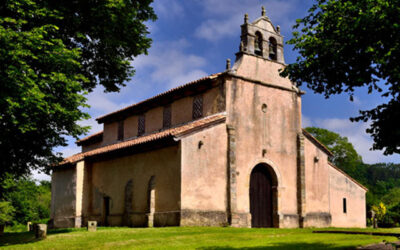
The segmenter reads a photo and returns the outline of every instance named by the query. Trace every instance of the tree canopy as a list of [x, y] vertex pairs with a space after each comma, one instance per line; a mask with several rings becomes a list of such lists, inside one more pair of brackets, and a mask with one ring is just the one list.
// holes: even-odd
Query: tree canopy
[[130, 63], [138, 55], [146, 53], [151, 43], [145, 22], [157, 19], [150, 4], [153, 0], [82, 0], [78, 1], [50, 0], [8, 0], [0, 5], [0, 152], [2, 158], [0, 165], [0, 181], [6, 172], [16, 176], [29, 174], [32, 169], [42, 169], [60, 160], [60, 155], [53, 152], [54, 147], [67, 145], [65, 136], [78, 137], [88, 129], [78, 125], [77, 121], [88, 118], [88, 114], [82, 111], [82, 107], [87, 107], [85, 95], [99, 84], [105, 87], [105, 91], [118, 91], [135, 72]]
[[315, 4], [311, 7], [305, 17], [297, 20], [293, 37], [287, 44], [293, 44], [299, 55], [295, 63], [288, 65], [280, 75], [287, 76], [299, 86], [306, 82], [308, 87], [317, 93], [324, 94], [327, 99], [332, 94], [348, 93], [352, 101], [355, 88], [366, 87], [369, 93], [377, 90], [387, 101], [370, 110], [361, 110], [359, 116], [351, 118], [352, 121], [371, 121], [371, 126], [366, 131], [372, 135], [374, 140], [373, 149], [378, 150], [384, 149], [384, 154], [400, 153], [400, 128], [398, 124], [400, 117], [400, 66], [398, 62], [400, 58], [400, 0], [316, 0]]

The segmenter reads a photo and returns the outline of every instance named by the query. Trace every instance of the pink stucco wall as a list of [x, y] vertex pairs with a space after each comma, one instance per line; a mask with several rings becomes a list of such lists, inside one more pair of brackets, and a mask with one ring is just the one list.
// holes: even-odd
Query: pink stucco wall
[[[336, 227], [366, 227], [366, 203], [365, 196], [366, 190], [362, 188], [340, 172], [340, 171], [329, 165], [330, 181], [329, 179], [330, 193], [330, 209], [332, 217], [332, 222], [331, 226]], [[343, 211], [343, 198], [346, 198], [347, 206], [347, 211], [345, 214]]]
[[[251, 170], [259, 163], [265, 163], [270, 166], [278, 177], [278, 200], [277, 209], [280, 227], [298, 227], [297, 206], [297, 135], [301, 130], [300, 118], [301, 106], [301, 101], [297, 93], [250, 82], [233, 78], [227, 82], [227, 110], [228, 114], [227, 123], [233, 125], [236, 129], [236, 165], [238, 173], [237, 180], [237, 206], [238, 212], [249, 213], [249, 186]], [[235, 63], [234, 69], [237, 69], [237, 74], [248, 76], [255, 80], [272, 82], [280, 86], [291, 86], [289, 80], [280, 77], [277, 70], [282, 66], [260, 58], [244, 55], [240, 62]], [[266, 112], [262, 111], [263, 103], [267, 105]], [[262, 154], [264, 148], [266, 155]]]
[[[182, 151], [181, 170], [181, 210], [187, 210], [192, 213], [197, 213], [205, 211], [226, 213], [227, 169], [226, 153], [227, 151], [227, 140], [226, 125], [223, 123], [192, 134], [181, 138]], [[191, 225], [199, 221], [183, 220], [180, 225]]]

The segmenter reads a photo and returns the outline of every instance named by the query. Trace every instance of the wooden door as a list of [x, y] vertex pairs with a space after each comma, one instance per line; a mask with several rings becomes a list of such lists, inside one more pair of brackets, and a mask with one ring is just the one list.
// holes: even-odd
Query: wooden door
[[268, 171], [264, 166], [256, 166], [253, 170], [251, 174], [250, 187], [250, 212], [252, 216], [252, 227], [273, 227], [272, 212], [272, 181], [271, 176]]

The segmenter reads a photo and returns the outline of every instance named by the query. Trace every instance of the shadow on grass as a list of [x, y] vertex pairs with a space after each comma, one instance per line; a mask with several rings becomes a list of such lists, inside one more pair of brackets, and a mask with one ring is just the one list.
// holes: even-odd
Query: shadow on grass
[[[32, 232], [5, 232], [0, 238], [0, 247], [3, 246], [9, 246], [19, 244], [24, 244], [33, 243], [39, 241], [40, 241], [40, 239], [36, 239], [34, 233]], [[72, 229], [57, 229], [49, 230], [46, 235], [51, 235], [64, 233], [68, 233], [76, 231], [82, 231], [78, 229], [76, 229], [70, 228]]]
[[315, 243], [278, 243], [280, 244], [276, 244], [268, 246], [246, 247], [240, 247], [222, 246], [218, 246], [212, 247], [214, 246], [197, 248], [195, 249], [202, 250], [236, 250], [243, 249], [252, 250], [279, 249], [292, 250], [290, 249], [296, 250], [305, 249], [303, 250], [316, 249], [355, 249], [355, 246], [339, 247], [331, 244]]
[[7, 246], [19, 244], [26, 244], [35, 242], [39, 241], [39, 240], [35, 238], [35, 236], [33, 232], [18, 232], [12, 233], [6, 232], [0, 238], [0, 247], [3, 246]]

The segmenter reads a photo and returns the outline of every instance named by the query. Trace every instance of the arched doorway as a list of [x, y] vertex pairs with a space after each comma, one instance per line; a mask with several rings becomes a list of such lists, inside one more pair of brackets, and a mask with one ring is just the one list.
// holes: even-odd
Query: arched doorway
[[252, 219], [251, 220], [252, 227], [274, 227], [274, 216], [276, 213], [275, 211], [277, 206], [276, 191], [277, 181], [276, 176], [272, 169], [268, 165], [264, 164], [259, 164], [255, 166], [251, 173], [250, 182], [250, 211]]

